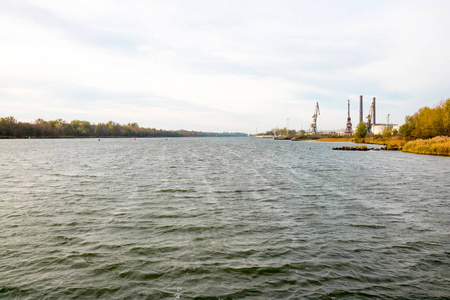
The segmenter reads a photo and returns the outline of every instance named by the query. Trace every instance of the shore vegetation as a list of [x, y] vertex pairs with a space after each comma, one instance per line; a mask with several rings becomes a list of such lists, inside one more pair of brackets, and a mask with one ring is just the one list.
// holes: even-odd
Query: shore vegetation
[[357, 125], [354, 135], [355, 139], [358, 139], [365, 138], [367, 134], [367, 128], [365, 123], [363, 122], [362, 122]]
[[[267, 131], [263, 133], [258, 133], [257, 136], [271, 136], [275, 137], [288, 136], [294, 136], [299, 133], [292, 129], [290, 130], [285, 127], [286, 128], [275, 128], [271, 130]], [[304, 134], [305, 132], [303, 131], [302, 133]]]
[[355, 140], [353, 137], [349, 136], [343, 136], [339, 137], [322, 137], [318, 139], [317, 140], [317, 141], [322, 142], [355, 142]]
[[402, 151], [420, 154], [441, 155], [450, 156], [450, 137], [446, 136], [440, 136], [425, 140], [423, 139], [419, 139], [410, 141], [403, 146]]
[[413, 115], [405, 117], [405, 124], [400, 127], [400, 134], [407, 139], [429, 139], [438, 136], [450, 136], [450, 98], [442, 101], [435, 108], [423, 107]]
[[46, 121], [42, 119], [38, 119], [31, 123], [17, 121], [14, 117], [10, 117], [0, 118], [0, 138], [51, 138], [96, 137], [239, 137], [248, 135], [244, 133], [233, 133], [225, 132], [219, 133], [182, 130], [166, 130], [140, 127], [137, 123], [120, 124], [112, 121], [105, 123], [94, 124], [87, 121], [74, 120], [69, 123], [61, 119]]

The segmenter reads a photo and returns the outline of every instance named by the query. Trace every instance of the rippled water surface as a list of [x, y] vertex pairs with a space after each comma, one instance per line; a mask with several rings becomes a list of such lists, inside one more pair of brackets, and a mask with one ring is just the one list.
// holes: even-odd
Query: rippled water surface
[[106, 139], [0, 140], [0, 298], [27, 299], [178, 299], [209, 298], [216, 299], [381, 298], [450, 298], [450, 158], [417, 155], [398, 152], [348, 152], [330, 150], [336, 144], [313, 142], [298, 142], [237, 138], [182, 138], [176, 139]]

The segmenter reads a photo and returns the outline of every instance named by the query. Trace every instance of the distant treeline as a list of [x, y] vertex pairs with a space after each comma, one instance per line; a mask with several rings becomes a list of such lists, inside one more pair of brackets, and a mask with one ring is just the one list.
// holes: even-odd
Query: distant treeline
[[450, 98], [442, 101], [435, 108], [423, 107], [418, 112], [411, 116], [407, 116], [405, 120], [405, 124], [400, 127], [400, 134], [409, 139], [427, 139], [439, 136], [450, 136]]
[[302, 130], [298, 132], [295, 130], [288, 130], [286, 127], [281, 129], [277, 128], [272, 129], [269, 131], [264, 132], [266, 133], [259, 133], [256, 135], [261, 136], [284, 136], [282, 135], [292, 136], [303, 133], [304, 135], [305, 131]]
[[25, 138], [29, 137], [40, 138], [80, 137], [217, 137], [237, 137], [248, 136], [244, 133], [230, 133], [226, 132], [222, 133], [205, 132], [182, 130], [164, 130], [152, 128], [145, 128], [141, 127], [136, 123], [130, 123], [123, 125], [113, 122], [93, 124], [87, 121], [74, 120], [69, 123], [61, 119], [49, 121], [38, 119], [32, 123], [18, 121], [13, 117], [0, 118], [0, 138]]

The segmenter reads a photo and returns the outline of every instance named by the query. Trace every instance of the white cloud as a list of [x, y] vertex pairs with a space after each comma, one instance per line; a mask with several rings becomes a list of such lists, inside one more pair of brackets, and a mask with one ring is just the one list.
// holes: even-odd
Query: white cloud
[[[446, 56], [450, 49], [448, 16], [450, 6], [447, 2], [397, 1], [348, 1], [343, 3], [299, 1], [234, 1], [228, 2], [186, 1], [51, 1], [38, 0], [27, 2], [6, 1], [0, 4], [0, 38], [3, 42], [0, 48], [0, 89], [2, 114], [12, 115], [19, 119], [51, 118], [84, 119], [96, 122], [111, 120], [122, 122], [137, 122], [145, 126], [173, 129], [254, 131], [257, 126], [262, 132], [276, 126], [285, 127], [287, 117], [293, 129], [308, 129], [316, 101], [320, 102], [322, 113], [318, 122], [320, 129], [344, 128], [347, 116], [347, 99], [352, 99], [352, 117], [357, 117], [359, 95], [363, 94], [367, 100], [377, 96], [380, 114], [391, 113], [394, 122], [401, 123], [405, 114], [411, 114], [424, 105], [433, 106], [443, 97], [449, 97], [450, 61]], [[22, 107], [34, 107], [30, 111]]]

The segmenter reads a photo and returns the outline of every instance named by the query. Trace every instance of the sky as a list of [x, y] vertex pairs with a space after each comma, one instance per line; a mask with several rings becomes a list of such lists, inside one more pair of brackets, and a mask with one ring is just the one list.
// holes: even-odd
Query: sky
[[39, 118], [46, 120], [85, 120], [95, 123], [112, 121], [122, 124], [136, 122], [141, 126], [161, 129], [256, 133], [284, 127], [299, 130], [309, 130], [316, 103], [321, 107], [317, 122], [318, 130], [337, 130], [345, 128], [347, 120], [347, 101], [351, 100], [351, 118], [355, 127], [359, 121], [359, 95], [364, 96], [364, 116], [368, 115], [372, 98], [376, 96], [377, 122], [386, 124], [388, 113], [390, 123], [403, 124], [406, 115], [412, 115], [424, 106], [434, 107], [442, 100], [450, 98], [450, 0], [401, 1], [367, 0], [330, 1], [324, 0], [258, 1], [236, 0], [227, 1], [177, 0], [148, 1], [96, 0], [64, 0], [15, 1], [1, 0], [0, 5], [0, 117], [14, 116], [18, 121], [31, 122]]

